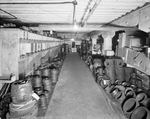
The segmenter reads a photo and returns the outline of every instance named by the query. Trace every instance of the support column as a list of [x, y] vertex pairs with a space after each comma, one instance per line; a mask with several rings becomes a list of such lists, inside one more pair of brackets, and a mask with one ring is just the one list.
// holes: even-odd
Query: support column
[[115, 31], [109, 31], [107, 32], [103, 32], [102, 35], [104, 39], [103, 50], [102, 51], [105, 56], [106, 52], [107, 51], [112, 51], [112, 39], [115, 34]]

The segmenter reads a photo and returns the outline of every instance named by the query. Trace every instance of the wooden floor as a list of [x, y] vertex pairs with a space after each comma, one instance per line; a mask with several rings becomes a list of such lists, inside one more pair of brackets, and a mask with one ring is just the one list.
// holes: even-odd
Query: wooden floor
[[106, 99], [98, 86], [94, 81], [92, 74], [86, 66], [85, 64], [76, 53], [67, 56], [64, 62], [61, 73], [60, 74], [59, 80], [56, 85], [54, 92], [44, 119], [119, 119], [117, 115], [115, 114], [113, 110], [109, 105]]

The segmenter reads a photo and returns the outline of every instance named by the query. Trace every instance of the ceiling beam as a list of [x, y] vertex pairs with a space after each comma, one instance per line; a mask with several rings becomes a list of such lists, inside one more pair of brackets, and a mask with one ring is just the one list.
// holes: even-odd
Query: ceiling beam
[[64, 27], [66, 26], [61, 27], [60, 25], [52, 26], [40, 25], [40, 26], [36, 28], [37, 27], [33, 27], [33, 28], [38, 30], [39, 29], [47, 30], [51, 30], [59, 32], [63, 32], [61, 31], [66, 32], [88, 32], [96, 30], [99, 31], [103, 31], [118, 30], [126, 30], [133, 29], [137, 29], [137, 27], [135, 26], [131, 27], [119, 26], [110, 25], [112, 26], [108, 25], [105, 25], [105, 27], [99, 26], [100, 27], [96, 26], [91, 26], [87, 27], [89, 26], [81, 27], [80, 27], [76, 30], [74, 30], [73, 26], [68, 26]]

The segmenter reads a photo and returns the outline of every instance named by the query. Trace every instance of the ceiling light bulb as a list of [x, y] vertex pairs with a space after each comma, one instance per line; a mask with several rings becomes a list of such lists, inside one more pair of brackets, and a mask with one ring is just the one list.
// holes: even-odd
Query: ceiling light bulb
[[72, 38], [71, 41], [74, 41], [74, 38]]
[[74, 30], [77, 30], [78, 29], [78, 25], [76, 24], [74, 24]]

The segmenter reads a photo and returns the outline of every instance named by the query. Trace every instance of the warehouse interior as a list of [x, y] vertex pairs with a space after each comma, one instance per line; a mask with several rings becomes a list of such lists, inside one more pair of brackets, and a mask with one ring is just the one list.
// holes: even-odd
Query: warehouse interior
[[150, 13], [150, 0], [0, 0], [0, 118], [3, 119], [150, 119]]

